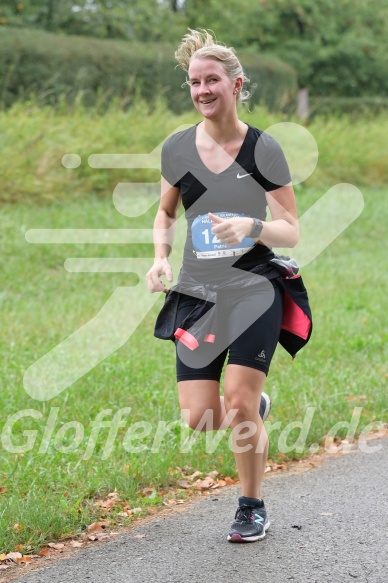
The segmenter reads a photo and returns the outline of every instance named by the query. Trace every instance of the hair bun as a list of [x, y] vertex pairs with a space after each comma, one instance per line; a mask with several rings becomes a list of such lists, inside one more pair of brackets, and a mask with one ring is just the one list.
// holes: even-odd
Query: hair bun
[[216, 44], [212, 35], [207, 31], [203, 29], [193, 30], [189, 28], [189, 32], [184, 36], [180, 45], [175, 53], [175, 57], [182, 69], [188, 71], [191, 58], [196, 51], [202, 48], [212, 46]]
[[[228, 47], [216, 41], [215, 37], [206, 30], [202, 29], [196, 30], [188, 29], [189, 31], [183, 38], [181, 43], [175, 53], [175, 57], [182, 69], [187, 73], [194, 54], [196, 58], [210, 58], [222, 63], [225, 71], [232, 83], [240, 76], [245, 84], [250, 81], [245, 72], [232, 47]], [[248, 100], [250, 95], [249, 91], [241, 90], [237, 94], [237, 102], [241, 103]], [[185, 84], [189, 84], [188, 79]]]

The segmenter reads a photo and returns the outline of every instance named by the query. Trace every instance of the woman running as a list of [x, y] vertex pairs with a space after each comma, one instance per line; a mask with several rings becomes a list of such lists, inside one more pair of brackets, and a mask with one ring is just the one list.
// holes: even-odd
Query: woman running
[[[268, 439], [263, 423], [269, 409], [269, 398], [262, 392], [281, 330], [283, 317], [282, 260], [273, 253], [271, 247], [292, 247], [298, 242], [298, 225], [295, 199], [288, 166], [279, 145], [270, 135], [238, 119], [237, 105], [249, 97], [243, 85], [248, 80], [233, 50], [217, 43], [207, 31], [189, 29], [174, 56], [187, 73], [193, 104], [203, 118], [197, 125], [168, 137], [162, 148], [162, 194], [154, 225], [155, 261], [147, 275], [149, 292], [166, 292], [166, 300], [158, 319], [155, 332], [156, 337], [173, 339], [176, 345], [177, 378], [180, 406], [189, 427], [215, 430], [230, 427], [233, 435], [233, 450], [242, 490], [234, 520], [227, 537], [231, 542], [249, 542], [263, 539], [270, 524], [260, 489], [267, 461]], [[182, 268], [176, 285], [167, 290], [161, 276], [172, 282], [173, 276], [168, 257], [172, 247], [174, 228], [181, 201], [184, 207], [187, 229]], [[223, 390], [224, 396], [220, 396], [220, 378], [225, 363]], [[266, 206], [273, 220], [266, 222]]]

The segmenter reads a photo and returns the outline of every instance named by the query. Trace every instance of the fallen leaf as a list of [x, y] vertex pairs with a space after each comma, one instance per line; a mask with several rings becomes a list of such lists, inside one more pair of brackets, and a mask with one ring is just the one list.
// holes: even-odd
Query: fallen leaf
[[39, 551], [38, 555], [41, 556], [49, 556], [50, 554], [50, 553], [49, 549], [46, 548]]
[[0, 561], [6, 560], [7, 557], [6, 556], [3, 552], [1, 555], [0, 553]]
[[23, 550], [24, 546], [23, 544], [18, 544], [20, 545], [16, 545], [15, 548], [16, 550], [21, 552]]
[[270, 466], [266, 466], [264, 473], [267, 473], [272, 471], [272, 468]]
[[167, 506], [172, 506], [177, 504], [177, 500], [175, 499], [171, 499], [163, 501], [163, 504]]
[[104, 530], [101, 522], [95, 522], [88, 526], [88, 529], [87, 529], [89, 533], [99, 532], [103, 532]]
[[156, 494], [155, 488], [147, 487], [145, 487], [142, 491], [142, 497], [154, 497]]
[[83, 546], [83, 542], [79, 541], [75, 541], [73, 539], [70, 543], [70, 545], [74, 548], [78, 548]]
[[11, 552], [6, 555], [7, 560], [8, 559], [10, 559], [14, 561], [17, 559], [22, 558], [22, 554], [19, 552]]
[[99, 499], [94, 502], [94, 505], [102, 508], [107, 509], [112, 508], [115, 504], [116, 506], [117, 501], [113, 499], [103, 500], [104, 499]]
[[224, 478], [227, 485], [228, 484], [230, 485], [235, 483], [239, 480], [236, 478], [235, 479], [230, 477], [231, 476], [227, 476]]
[[87, 537], [90, 541], [94, 541], [98, 540], [98, 536], [94, 535], [88, 535]]
[[65, 545], [62, 543], [48, 543], [48, 545], [49, 547], [54, 549], [55, 550], [61, 550], [63, 549]]
[[1, 494], [7, 491], [8, 487], [2, 486], [4, 487], [0, 487], [0, 494]]
[[192, 484], [186, 480], [178, 480], [177, 483], [181, 488], [187, 489], [192, 487]]
[[118, 493], [115, 489], [114, 491], [108, 494], [108, 498], [116, 500], [120, 500], [120, 498]]
[[202, 473], [201, 471], [196, 471], [190, 476], [189, 477], [190, 480], [194, 480], [203, 474]]
[[206, 490], [213, 486], [214, 482], [213, 478], [207, 477], [203, 480], [197, 480], [194, 485], [195, 488], [198, 489], [202, 490]]
[[226, 486], [226, 481], [222, 479], [221, 478], [218, 482], [218, 484], [221, 488], [222, 487]]
[[219, 474], [219, 472], [215, 470], [211, 472], [207, 475], [210, 476], [212, 478], [216, 478]]
[[20, 564], [25, 563], [25, 564], [31, 562], [32, 560], [31, 556], [25, 555], [21, 558], [20, 559], [16, 559], [16, 563]]
[[0, 565], [0, 570], [5, 570], [10, 568], [10, 565], [2, 564], [4, 565]]
[[134, 538], [138, 538], [141, 539], [146, 537], [146, 534], [136, 534], [135, 533]]

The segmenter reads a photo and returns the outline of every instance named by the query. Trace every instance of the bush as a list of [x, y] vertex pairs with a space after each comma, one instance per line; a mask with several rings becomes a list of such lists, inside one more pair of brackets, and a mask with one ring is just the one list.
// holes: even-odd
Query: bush
[[310, 120], [317, 115], [321, 116], [346, 115], [354, 119], [359, 117], [374, 116], [381, 114], [388, 111], [388, 98], [380, 97], [337, 97], [331, 96], [325, 97], [311, 96], [309, 100], [310, 111], [309, 118]]
[[[173, 47], [165, 45], [135, 44], [122, 41], [106, 40], [49, 33], [37, 30], [2, 27], [0, 42], [0, 101], [3, 108], [9, 108], [16, 100], [27, 99], [34, 94], [42, 104], [56, 105], [65, 96], [67, 103], [80, 102], [84, 105], [107, 107], [113, 97], [119, 97], [124, 109], [132, 103], [134, 96], [138, 95], [150, 103], [163, 96], [172, 112], [179, 113], [191, 107], [189, 90], [180, 88], [185, 80], [185, 73], [176, 66]], [[263, 103], [271, 109], [281, 108], [292, 100], [296, 89], [296, 74], [290, 67], [275, 57], [239, 52], [239, 56], [251, 79], [253, 88], [252, 104]]]

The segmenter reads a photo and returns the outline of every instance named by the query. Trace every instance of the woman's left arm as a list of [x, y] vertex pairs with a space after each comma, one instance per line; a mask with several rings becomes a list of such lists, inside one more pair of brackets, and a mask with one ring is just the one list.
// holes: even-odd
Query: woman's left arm
[[254, 240], [265, 244], [267, 247], [283, 247], [292, 248], [297, 244], [299, 237], [299, 230], [295, 197], [292, 182], [275, 190], [266, 193], [267, 202], [271, 215], [272, 221], [268, 222], [263, 222], [263, 226], [259, 238]]
[[[268, 222], [262, 220], [262, 229], [259, 236], [253, 240], [269, 247], [283, 247], [292, 248], [297, 244], [299, 236], [299, 232], [295, 197], [293, 187], [291, 183], [277, 189], [266, 193], [267, 204], [270, 210], [272, 221]], [[209, 212], [209, 217], [212, 222], [212, 232], [217, 235], [218, 240], [228, 246], [233, 246], [242, 241], [244, 237], [251, 237], [251, 233], [255, 223], [253, 218], [245, 217], [220, 218], [220, 217]]]

